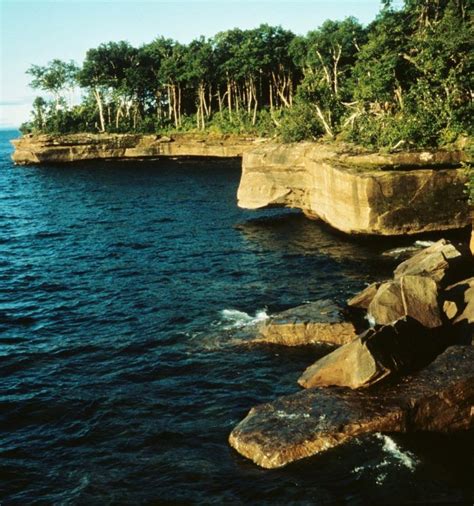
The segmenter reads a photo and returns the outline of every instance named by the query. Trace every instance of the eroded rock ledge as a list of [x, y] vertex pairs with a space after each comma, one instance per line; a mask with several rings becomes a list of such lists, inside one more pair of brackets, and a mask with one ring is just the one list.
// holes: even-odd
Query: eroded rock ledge
[[[336, 307], [324, 301], [307, 304], [279, 314], [264, 322], [254, 343], [274, 343], [291, 346], [324, 341], [341, 346], [319, 358], [303, 372], [297, 383], [307, 390], [253, 408], [230, 434], [229, 442], [236, 450], [262, 467], [273, 468], [319, 453], [360, 435], [373, 432], [450, 431], [474, 428], [474, 334], [474, 261], [465, 244], [453, 244], [443, 238], [410, 257], [397, 266], [392, 280], [371, 285], [350, 299], [343, 313]], [[373, 326], [352, 338], [341, 326], [344, 317], [360, 319], [364, 314]]]
[[229, 442], [238, 452], [265, 468], [276, 468], [297, 460], [314, 455], [360, 435], [381, 431], [385, 432], [444, 431], [465, 430], [474, 427], [474, 347], [456, 346], [450, 348], [423, 371], [414, 377], [407, 377], [395, 385], [388, 385], [375, 389], [352, 390], [341, 387], [309, 389], [251, 409], [248, 415], [230, 434]]
[[450, 152], [446, 151], [381, 154], [358, 152], [342, 144], [306, 143], [287, 145], [267, 143], [245, 153], [243, 157], [243, 171], [238, 193], [238, 203], [242, 208], [254, 209], [272, 206], [282, 206], [302, 209], [308, 217], [321, 219], [337, 229], [346, 233], [388, 235], [412, 234], [463, 228], [470, 225], [469, 208], [464, 190], [467, 179], [466, 171], [458, 167], [466, 155], [462, 152]]
[[162, 156], [217, 157], [241, 157], [245, 151], [251, 149], [259, 142], [253, 139], [233, 136], [205, 136], [186, 134], [178, 134], [171, 137], [155, 135], [127, 134], [70, 134], [68, 135], [28, 135], [12, 141], [15, 149], [12, 159], [17, 164], [66, 163], [87, 160], [116, 159], [133, 159], [154, 158]]
[[323, 220], [340, 231], [356, 234], [396, 235], [460, 229], [470, 225], [470, 216], [465, 187], [467, 171], [458, 167], [467, 155], [460, 151], [407, 152], [390, 155], [371, 153], [344, 144], [304, 143], [285, 145], [266, 140], [222, 135], [173, 134], [172, 138], [156, 135], [124, 134], [72, 134], [68, 135], [29, 135], [13, 141], [14, 148], [13, 161], [18, 164], [62, 163], [89, 160], [114, 159], [147, 159], [161, 157], [243, 157], [241, 181], [238, 192], [238, 202], [241, 207], [253, 209], [271, 206], [301, 208], [308, 217]]

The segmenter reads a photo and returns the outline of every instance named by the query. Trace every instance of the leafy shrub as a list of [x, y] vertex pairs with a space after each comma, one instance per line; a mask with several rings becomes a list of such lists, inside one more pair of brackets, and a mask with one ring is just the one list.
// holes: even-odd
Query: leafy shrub
[[315, 139], [323, 135], [324, 131], [315, 109], [311, 103], [300, 101], [296, 101], [291, 109], [286, 111], [280, 125], [279, 131], [282, 141], [286, 143]]

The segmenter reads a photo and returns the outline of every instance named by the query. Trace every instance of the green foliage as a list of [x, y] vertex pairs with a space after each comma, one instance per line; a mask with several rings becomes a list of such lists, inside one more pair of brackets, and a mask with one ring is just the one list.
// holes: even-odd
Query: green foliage
[[[471, 54], [474, 37], [471, 21], [473, 10], [470, 0], [405, 0], [403, 8], [394, 9], [390, 0], [384, 0], [376, 20], [366, 28], [353, 18], [337, 21], [328, 21], [305, 36], [297, 36], [285, 29], [264, 24], [252, 30], [234, 29], [219, 33], [211, 39], [201, 37], [186, 45], [161, 37], [136, 49], [125, 41], [105, 43], [89, 50], [80, 70], [72, 62], [52, 61], [43, 67], [34, 65], [27, 71], [32, 77], [31, 86], [48, 94], [51, 99], [37, 98], [33, 104], [32, 119], [24, 128], [33, 132], [71, 132], [80, 131], [139, 132], [204, 131], [271, 136], [278, 135], [285, 143], [324, 136], [344, 138], [373, 148], [388, 149], [437, 146], [454, 142], [458, 136], [472, 135], [474, 72]], [[81, 105], [74, 107], [65, 100], [67, 91], [79, 86], [85, 91]]]
[[297, 142], [305, 140], [313, 140], [323, 135], [324, 129], [317, 117], [317, 113], [314, 107], [310, 102], [300, 101], [296, 101], [292, 108], [286, 112], [282, 120], [279, 130], [282, 141], [286, 143], [293, 142]]
[[377, 147], [398, 145], [411, 146], [437, 146], [453, 140], [456, 135], [469, 132], [471, 128], [473, 73], [471, 53], [473, 36], [472, 27], [468, 20], [469, 4], [464, 0], [442, 0], [432, 3], [419, 0], [406, 0], [404, 9], [396, 12], [386, 7], [371, 27], [367, 44], [361, 49], [354, 71], [354, 96], [359, 104], [359, 110], [350, 137], [356, 142]]

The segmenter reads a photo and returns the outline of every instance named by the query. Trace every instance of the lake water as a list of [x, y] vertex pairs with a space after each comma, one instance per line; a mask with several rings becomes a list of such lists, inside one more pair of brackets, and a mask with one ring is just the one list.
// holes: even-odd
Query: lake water
[[238, 208], [235, 197], [240, 175], [239, 161], [208, 161], [101, 162], [66, 166], [14, 167], [9, 140], [19, 133], [0, 132], [0, 496], [2, 504], [250, 504], [468, 504], [472, 496], [473, 436], [372, 435], [279, 470], [261, 470], [229, 448], [226, 437], [252, 406], [298, 390], [296, 379], [319, 350], [301, 351], [265, 346], [247, 348], [244, 341], [252, 336], [251, 321], [309, 300], [330, 300], [340, 303], [371, 280], [389, 276], [396, 260], [383, 254], [387, 249], [414, 243], [348, 238], [290, 211], [247, 212]]

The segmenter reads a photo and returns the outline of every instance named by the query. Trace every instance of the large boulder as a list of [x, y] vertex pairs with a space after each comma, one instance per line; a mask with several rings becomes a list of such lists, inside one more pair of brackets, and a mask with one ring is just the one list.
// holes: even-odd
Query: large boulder
[[429, 328], [435, 328], [442, 325], [442, 312], [438, 300], [438, 286], [435, 280], [428, 276], [416, 275], [403, 275], [396, 280], [383, 283], [378, 289], [368, 307], [368, 312], [377, 324], [388, 324], [406, 316], [410, 316]]
[[251, 342], [256, 343], [267, 343], [288, 346], [296, 346], [319, 343], [327, 343], [337, 345], [343, 345], [352, 341], [358, 336], [353, 323], [344, 321], [339, 308], [329, 301], [317, 301], [299, 306], [277, 314], [268, 319], [260, 328], [258, 337]]
[[398, 265], [394, 272], [394, 279], [397, 280], [406, 275], [428, 276], [442, 286], [462, 279], [468, 272], [472, 271], [472, 262], [471, 255], [460, 246], [456, 247], [446, 239], [442, 239], [406, 260]]
[[447, 288], [444, 294], [444, 301], [443, 308], [446, 315], [452, 325], [451, 331], [452, 337], [451, 341], [462, 344], [474, 344], [474, 277], [459, 282]]
[[350, 299], [346, 302], [350, 308], [363, 309], [367, 309], [375, 296], [381, 284], [382, 283], [372, 283], [364, 289], [356, 294]]
[[364, 434], [383, 431], [388, 432], [408, 432], [425, 431], [448, 432], [474, 428], [474, 347], [462, 346], [452, 346], [424, 370], [412, 377], [405, 377], [396, 384], [384, 385], [356, 391], [341, 387], [309, 389], [251, 409], [246, 418], [235, 427], [229, 438], [230, 446], [263, 468], [277, 468], [294, 461], [320, 453]]
[[388, 324], [404, 316], [406, 312], [403, 301], [402, 296], [400, 283], [392, 281], [388, 281], [381, 285], [367, 308], [369, 314], [373, 317], [375, 322], [379, 324]]
[[442, 344], [437, 334], [409, 316], [390, 325], [380, 326], [368, 330], [352, 342], [339, 348], [318, 360], [304, 371], [303, 375], [299, 378], [298, 383], [305, 388], [311, 388], [319, 386], [345, 386], [354, 389], [371, 385], [390, 375], [407, 373], [426, 365], [436, 357], [442, 350]]

